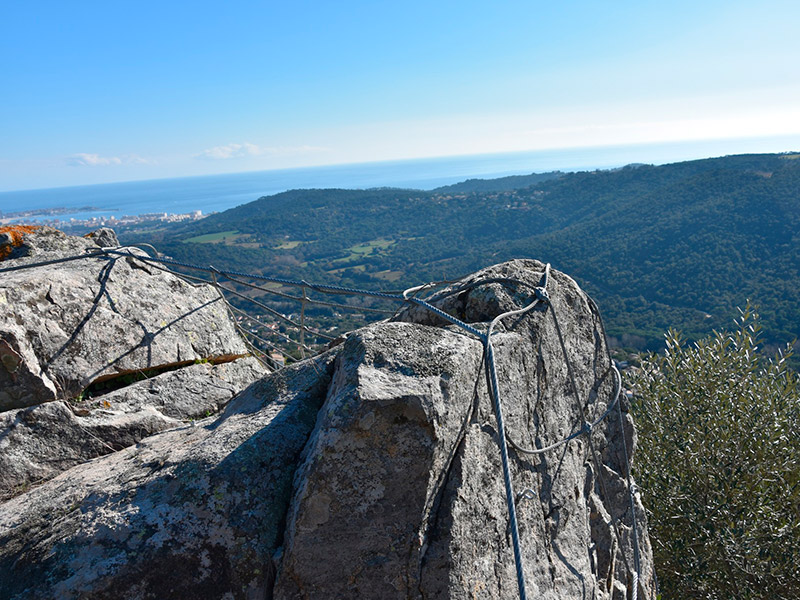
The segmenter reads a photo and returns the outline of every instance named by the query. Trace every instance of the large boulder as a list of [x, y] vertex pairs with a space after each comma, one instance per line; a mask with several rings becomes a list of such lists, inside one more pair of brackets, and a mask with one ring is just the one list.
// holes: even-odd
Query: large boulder
[[[352, 332], [343, 344], [325, 354], [263, 378], [230, 402], [219, 417], [148, 437], [137, 445], [76, 467], [0, 505], [0, 580], [0, 599], [45, 598], [512, 598], [518, 595], [495, 417], [486, 386], [486, 368], [481, 341], [420, 306], [410, 306], [395, 319]], [[509, 457], [527, 589], [531, 597], [621, 599], [633, 596], [635, 547], [639, 549], [638, 597], [654, 597], [654, 575], [644, 513], [638, 497], [630, 501], [626, 455], [635, 452], [633, 423], [624, 405], [586, 434], [543, 454], [530, 455], [511, 449]], [[568, 276], [553, 271], [548, 286], [550, 305], [500, 323], [493, 338], [499, 385], [509, 435], [519, 447], [539, 448], [560, 440], [581, 428], [581, 410], [590, 421], [606, 413], [617, 387], [596, 308]], [[482, 332], [498, 313], [530, 303], [545, 267], [536, 261], [513, 261], [477, 273], [430, 300]]]
[[220, 364], [201, 363], [170, 371], [80, 403], [71, 403], [60, 400], [0, 413], [0, 500], [8, 498], [87, 460], [126, 448], [153, 434], [216, 414], [239, 392], [264, 375], [264, 368], [253, 357]]
[[[78, 397], [91, 384], [123, 374], [190, 364], [198, 360], [226, 361], [246, 355], [247, 350], [228, 315], [219, 293], [208, 285], [193, 285], [178, 277], [133, 258], [98, 253], [83, 259], [0, 273], [0, 411], [30, 406], [57, 399], [68, 400]], [[90, 238], [68, 236], [54, 229], [43, 227], [25, 233], [11, 258], [0, 262], [0, 268], [16, 267], [75, 256], [89, 255], [99, 249], [95, 240], [108, 244], [109, 236], [105, 234]]]
[[281, 543], [296, 464], [322, 406], [333, 369], [333, 352], [282, 370], [251, 385], [227, 406], [221, 416], [151, 436], [136, 445], [78, 466], [0, 505], [0, 599], [122, 599], [265, 598], [274, 580], [272, 557]]
[[[426, 308], [414, 305], [390, 322], [354, 333], [345, 343], [329, 395], [297, 475], [274, 598], [514, 598], [518, 594], [496, 421], [481, 367], [483, 344]], [[616, 411], [591, 431], [595, 454], [584, 436], [538, 456], [511, 451], [510, 463], [528, 594], [537, 598], [625, 598], [631, 595], [634, 578], [633, 520], [638, 524], [639, 596], [652, 597], [654, 576], [644, 510], [637, 498], [632, 508], [627, 486], [626, 450], [632, 456], [635, 438], [627, 406], [622, 425]], [[536, 449], [563, 439], [581, 427], [581, 409], [591, 422], [604, 413], [615, 396], [617, 384], [595, 306], [570, 278], [554, 271], [549, 282], [550, 306], [502, 321], [493, 337], [501, 396], [509, 435], [518, 446]], [[432, 304], [484, 331], [486, 322], [505, 311], [520, 308], [534, 300], [533, 287], [541, 283], [545, 265], [532, 261], [514, 261], [479, 272], [431, 299]], [[580, 407], [571, 385], [568, 363], [574, 371]], [[554, 317], [558, 322], [564, 344], [562, 348]]]
[[7, 227], [6, 259], [0, 262], [0, 269], [17, 269], [0, 273], [0, 435], [0, 499], [8, 498], [81, 462], [125, 448], [154, 433], [217, 413], [234, 395], [265, 374], [267, 370], [248, 355], [243, 341], [238, 335], [218, 291], [207, 285], [197, 286], [135, 258], [99, 253], [100, 248], [119, 244], [112, 229], [101, 229], [81, 239], [49, 228]]

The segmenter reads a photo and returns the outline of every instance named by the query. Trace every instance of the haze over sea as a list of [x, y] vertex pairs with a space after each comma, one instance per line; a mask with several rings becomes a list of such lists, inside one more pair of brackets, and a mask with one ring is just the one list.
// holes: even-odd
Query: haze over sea
[[[475, 177], [488, 178], [557, 170], [571, 171], [613, 168], [633, 163], [650, 163], [657, 164], [743, 152], [771, 152], [790, 149], [787, 143], [776, 148], [776, 138], [746, 139], [585, 148], [449, 157], [340, 165], [151, 180], [7, 192], [0, 192], [0, 212], [55, 208], [76, 209], [56, 216], [60, 220], [158, 213], [181, 214], [199, 210], [206, 214], [225, 210], [270, 195], [291, 189], [314, 188], [351, 188], [392, 187], [430, 189]], [[81, 213], [78, 208], [92, 206], [99, 210]], [[48, 220], [55, 217], [44, 215], [24, 220]]]

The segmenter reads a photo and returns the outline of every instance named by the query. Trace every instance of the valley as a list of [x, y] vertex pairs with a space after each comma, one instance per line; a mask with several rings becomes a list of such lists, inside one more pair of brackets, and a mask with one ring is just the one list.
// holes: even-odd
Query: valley
[[657, 166], [637, 165], [613, 170], [554, 174], [516, 181], [524, 187], [513, 188], [514, 178], [469, 181], [431, 191], [384, 188], [365, 190], [325, 189], [294, 190], [263, 198], [195, 222], [173, 224], [143, 232], [133, 228], [119, 232], [124, 243], [153, 243], [160, 251], [179, 260], [236, 270], [372, 289], [400, 289], [431, 280], [451, 279], [478, 268], [513, 258], [537, 258], [573, 275], [601, 306], [615, 345], [635, 351], [660, 349], [666, 329], [679, 329], [691, 340], [728, 325], [748, 300], [757, 305], [765, 327], [764, 342], [775, 347], [795, 341], [800, 332], [800, 162], [791, 153], [733, 156]]

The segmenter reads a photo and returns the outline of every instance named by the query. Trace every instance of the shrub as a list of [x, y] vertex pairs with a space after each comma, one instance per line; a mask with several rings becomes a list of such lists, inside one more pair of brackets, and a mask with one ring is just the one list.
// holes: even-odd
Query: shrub
[[790, 350], [767, 361], [758, 351], [759, 326], [756, 312], [748, 304], [732, 333], [719, 333], [687, 347], [676, 332], [669, 331], [665, 356], [650, 356], [633, 377], [634, 407], [639, 435], [636, 471], [649, 515], [649, 528], [663, 599], [800, 598], [800, 399], [797, 375], [787, 368]]

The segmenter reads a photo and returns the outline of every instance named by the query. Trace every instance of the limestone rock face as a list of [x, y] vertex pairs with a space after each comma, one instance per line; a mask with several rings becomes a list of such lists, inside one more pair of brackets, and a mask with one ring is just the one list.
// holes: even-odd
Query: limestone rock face
[[240, 391], [266, 373], [254, 358], [244, 358], [232, 362], [215, 365], [209, 363], [195, 364], [159, 375], [75, 405], [62, 401], [56, 401], [0, 413], [0, 500], [13, 496], [31, 485], [50, 478], [82, 462], [126, 448], [155, 433], [184, 425], [187, 421], [203, 419], [218, 412]]
[[[453, 326], [439, 327], [445, 320], [416, 305], [399, 315], [399, 320], [353, 333], [345, 343], [329, 394], [297, 475], [274, 598], [515, 598], [518, 594], [495, 419], [481, 370], [482, 345]], [[633, 583], [632, 521], [636, 518], [642, 559], [639, 597], [651, 597], [654, 587], [652, 561], [643, 508], [637, 499], [632, 515], [625, 480], [627, 476], [618, 414], [614, 412], [591, 432], [598, 459], [595, 464], [585, 436], [546, 454], [532, 457], [511, 450], [510, 469], [517, 494], [516, 503], [528, 594], [537, 598], [626, 598]], [[567, 359], [574, 370], [580, 402], [590, 421], [603, 414], [613, 398], [616, 384], [594, 306], [569, 277], [553, 272], [549, 287], [551, 306], [505, 322], [493, 339], [508, 433], [521, 447], [536, 448], [561, 440], [580, 427], [580, 411], [568, 376]], [[473, 325], [530, 302], [545, 266], [531, 261], [515, 261], [483, 271], [454, 286], [462, 292], [446, 291], [431, 302]], [[634, 444], [631, 416], [623, 414], [630, 454]], [[552, 313], [556, 313], [567, 353], [564, 357]], [[529, 286], [506, 283], [472, 284], [494, 280], [518, 280]], [[620, 521], [615, 533], [610, 517]]]
[[[495, 416], [487, 389], [482, 342], [420, 307], [410, 306], [393, 319], [352, 332], [343, 343], [327, 353], [265, 377], [231, 400], [218, 417], [144, 437], [138, 444], [74, 467], [0, 505], [0, 600], [31, 598], [457, 598], [518, 598]], [[585, 434], [543, 455], [508, 450], [529, 598], [626, 599], [632, 596], [634, 562], [633, 523], [637, 523], [640, 555], [638, 598], [654, 598], [654, 575], [643, 507], [637, 498], [631, 507], [624, 454], [636, 450], [633, 423], [625, 405], [592, 428], [591, 443]], [[581, 428], [581, 408], [590, 421], [604, 414], [617, 388], [595, 307], [570, 277], [554, 271], [548, 284], [550, 306], [501, 322], [492, 338], [508, 435], [519, 447], [538, 448], [563, 439]], [[535, 261], [513, 261], [481, 271], [431, 299], [433, 303], [484, 332], [492, 316], [530, 303], [545, 266]], [[22, 410], [13, 417], [21, 422], [31, 414]], [[163, 414], [164, 418], [180, 419], [184, 413]]]
[[275, 576], [271, 557], [280, 544], [296, 464], [323, 402], [333, 366], [333, 353], [310, 359], [253, 384], [230, 403], [221, 416], [147, 437], [136, 445], [73, 468], [55, 478], [0, 505], [0, 599], [58, 599], [265, 598]]
[[[267, 370], [248, 356], [216, 290], [206, 286], [193, 286], [176, 277], [131, 258], [97, 255], [98, 248], [119, 245], [113, 230], [103, 228], [81, 239], [47, 228], [22, 228], [14, 231], [12, 258], [0, 262], [0, 269], [94, 253], [90, 258], [0, 273], [0, 457], [0, 501], [84, 461], [125, 448], [154, 433], [217, 413], [234, 395], [265, 374]], [[113, 391], [89, 389], [95, 399], [78, 399], [90, 385], [114, 380]], [[154, 377], [132, 384], [143, 373]], [[113, 380], [119, 374], [128, 379]]]
[[[100, 255], [90, 258], [0, 274], [0, 407], [0, 411], [29, 406], [52, 400], [76, 398], [90, 383], [123, 373], [193, 362], [200, 359], [223, 360], [245, 355], [247, 351], [228, 316], [218, 292], [209, 286], [194, 286], [175, 276], [126, 257]], [[99, 248], [92, 239], [72, 237], [52, 229], [43, 227], [25, 235], [23, 245], [15, 250], [18, 256], [0, 263], [3, 268], [83, 254]], [[107, 240], [109, 236], [104, 234], [97, 239]]]

